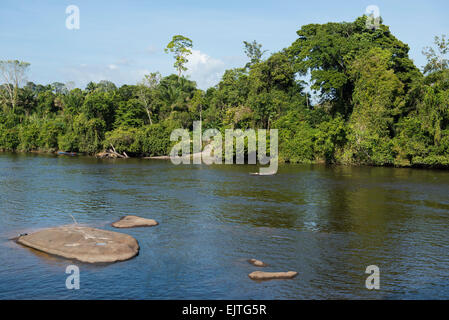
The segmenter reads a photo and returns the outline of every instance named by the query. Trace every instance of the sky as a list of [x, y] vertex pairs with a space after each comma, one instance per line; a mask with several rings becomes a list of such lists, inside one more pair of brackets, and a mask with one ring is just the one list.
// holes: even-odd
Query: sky
[[[17, 59], [31, 63], [27, 80], [43, 84], [73, 81], [77, 87], [84, 88], [89, 81], [109, 80], [117, 85], [138, 83], [147, 73], [158, 71], [164, 76], [175, 72], [172, 57], [163, 50], [174, 34], [181, 34], [193, 40], [193, 51], [189, 59], [187, 76], [196, 82], [200, 88], [205, 89], [216, 84], [225, 70], [245, 65], [247, 61], [242, 42], [256, 40], [271, 54], [289, 46], [297, 37], [296, 32], [304, 24], [351, 21], [364, 14], [368, 5], [377, 5], [385, 25], [389, 25], [394, 35], [410, 46], [410, 56], [420, 68], [426, 63], [421, 51], [423, 47], [431, 45], [435, 35], [449, 34], [449, 2], [445, 0], [407, 1], [400, 0], [340, 1], [305, 1], [229, 0], [215, 1], [185, 0], [145, 1], [131, 0], [115, 1], [42, 0], [36, 1], [0, 0], [0, 60]], [[71, 30], [66, 27], [66, 8], [70, 5], [77, 5], [80, 13], [80, 28]]]

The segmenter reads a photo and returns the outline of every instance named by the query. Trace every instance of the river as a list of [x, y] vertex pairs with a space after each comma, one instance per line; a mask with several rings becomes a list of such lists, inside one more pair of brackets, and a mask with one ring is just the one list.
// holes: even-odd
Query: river
[[[427, 299], [449, 299], [449, 171], [313, 165], [281, 165], [276, 176], [249, 176], [257, 167], [248, 165], [173, 165], [170, 161], [135, 159], [104, 160], [87, 157], [0, 153], [0, 299]], [[72, 223], [71, 215], [81, 224], [117, 231], [109, 224], [122, 216], [131, 214], [154, 219], [161, 224], [156, 227], [119, 230], [136, 237], [141, 247], [139, 256], [127, 261], [108, 265], [90, 265], [51, 256], [23, 247], [8, 239], [20, 233]], [[291, 280], [256, 282], [247, 277], [250, 272], [260, 270], [246, 261], [255, 257], [270, 265], [263, 271], [299, 271], [298, 276]], [[380, 290], [369, 290], [365, 287], [366, 267], [377, 265], [380, 271]], [[76, 264], [80, 270], [80, 290], [66, 289], [66, 266]]]

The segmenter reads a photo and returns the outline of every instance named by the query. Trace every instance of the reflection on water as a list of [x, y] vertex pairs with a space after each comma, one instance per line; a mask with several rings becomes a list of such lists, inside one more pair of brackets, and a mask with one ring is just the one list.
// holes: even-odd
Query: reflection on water
[[[0, 299], [277, 299], [348, 298], [377, 299], [428, 298], [449, 299], [448, 219], [449, 215], [449, 172], [443, 171], [359, 167], [281, 166], [276, 176], [250, 176], [254, 166], [193, 166], [174, 166], [170, 162], [132, 159], [126, 160], [103, 160], [84, 157], [67, 157], [7, 154], [3, 153], [0, 158]], [[19, 246], [8, 240], [20, 233], [72, 222], [71, 213], [80, 223], [111, 230], [110, 223], [124, 215], [133, 214], [158, 220], [161, 224], [156, 228], [128, 229], [123, 231], [137, 238], [141, 247], [140, 255], [129, 261], [103, 266], [83, 264], [50, 256]], [[261, 259], [269, 264], [268, 271], [298, 270], [299, 276], [293, 280], [256, 283], [246, 276], [256, 268], [246, 263], [249, 258]], [[65, 266], [75, 263], [81, 267], [81, 290], [73, 291], [65, 289]], [[366, 266], [375, 264], [381, 268], [381, 291], [370, 291], [365, 288]]]

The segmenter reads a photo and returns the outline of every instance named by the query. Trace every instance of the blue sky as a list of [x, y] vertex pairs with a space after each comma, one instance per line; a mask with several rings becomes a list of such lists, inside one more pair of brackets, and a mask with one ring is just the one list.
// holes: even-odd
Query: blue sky
[[[449, 34], [449, 5], [447, 1], [404, 1], [400, 0], [340, 1], [268, 1], [264, 0], [252, 1], [202, 1], [198, 0], [180, 1], [139, 1], [135, 0], [119, 1], [38, 0], [34, 1], [0, 0], [0, 59], [20, 59], [31, 63], [28, 80], [45, 84], [57, 81], [62, 82], [74, 81], [77, 86], [84, 87], [89, 81], [110, 80], [119, 85], [126, 83], [134, 84], [149, 72], [160, 71], [164, 76], [174, 72], [172, 57], [164, 53], [163, 49], [174, 34], [183, 34], [194, 41], [194, 52], [189, 63], [189, 76], [203, 88], [216, 84], [225, 69], [244, 65], [247, 61], [242, 42], [256, 40], [272, 53], [290, 45], [296, 38], [296, 31], [304, 24], [349, 21], [364, 14], [368, 5], [377, 5], [385, 22], [399, 39], [409, 44], [411, 57], [419, 68], [426, 62], [420, 51], [423, 47], [431, 44], [435, 35]], [[77, 5], [80, 10], [80, 30], [68, 30], [65, 25], [67, 16], [65, 12], [67, 5]]]

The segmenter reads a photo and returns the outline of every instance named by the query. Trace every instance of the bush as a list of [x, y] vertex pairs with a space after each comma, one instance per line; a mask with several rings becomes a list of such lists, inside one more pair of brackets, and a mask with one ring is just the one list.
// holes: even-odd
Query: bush
[[167, 121], [157, 124], [149, 125], [142, 128], [138, 131], [137, 139], [141, 149], [142, 154], [149, 156], [169, 155], [169, 153], [172, 147], [177, 142], [171, 142], [170, 137], [171, 133], [174, 129], [181, 128], [178, 122], [172, 121]]
[[77, 143], [78, 151], [83, 152], [90, 154], [93, 154], [97, 152], [101, 149], [105, 131], [106, 125], [105, 121], [103, 119], [97, 118], [88, 119], [84, 113], [82, 113], [74, 117], [73, 128], [73, 133], [77, 138]]
[[62, 122], [57, 119], [51, 119], [53, 120], [48, 120], [44, 122], [41, 128], [38, 140], [39, 147], [44, 150], [53, 151], [58, 148], [58, 138], [60, 134], [64, 131], [64, 126]]
[[9, 129], [2, 125], [0, 125], [0, 149], [3, 150], [8, 151], [12, 151], [16, 150], [20, 142], [19, 137], [19, 130], [16, 128]]
[[19, 128], [19, 141], [18, 150], [22, 151], [26, 151], [37, 150], [39, 147], [39, 138], [40, 130], [39, 121], [35, 120], [34, 121], [30, 121], [22, 124]]
[[114, 130], [106, 133], [106, 137], [103, 143], [103, 148], [107, 149], [111, 147], [111, 145], [114, 146], [115, 150], [120, 153], [124, 152], [137, 154], [141, 154], [142, 152], [141, 148], [137, 140], [138, 133], [138, 129], [134, 128], [118, 128]]

